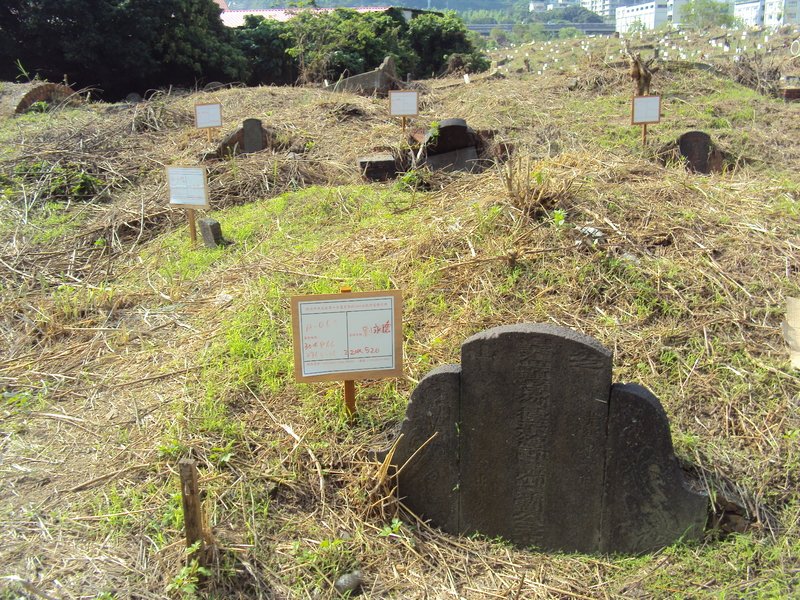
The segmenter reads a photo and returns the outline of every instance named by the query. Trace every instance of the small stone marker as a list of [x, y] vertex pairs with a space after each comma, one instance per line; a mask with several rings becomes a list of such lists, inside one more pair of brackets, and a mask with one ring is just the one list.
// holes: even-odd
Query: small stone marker
[[561, 551], [642, 553], [665, 546], [682, 537], [693, 539], [703, 534], [708, 498], [687, 488], [672, 449], [668, 421], [657, 399], [640, 386], [611, 385], [612, 353], [592, 338], [565, 328], [548, 325], [523, 324], [497, 327], [477, 334], [462, 343], [462, 365], [449, 365], [432, 370], [414, 390], [391, 464], [405, 466], [398, 476], [398, 495], [414, 513], [451, 533], [500, 536], [518, 545]]
[[396, 177], [398, 170], [394, 156], [390, 154], [376, 154], [358, 158], [358, 165], [361, 174], [365, 179], [373, 181], [384, 181]]
[[214, 219], [208, 218], [204, 218], [199, 221], [201, 235], [206, 248], [216, 248], [220, 246], [224, 246], [230, 243], [223, 237], [220, 223]]
[[243, 121], [243, 141], [242, 145], [244, 153], [250, 153], [262, 151], [265, 147], [264, 142], [264, 134], [261, 120], [253, 118], [248, 118]]

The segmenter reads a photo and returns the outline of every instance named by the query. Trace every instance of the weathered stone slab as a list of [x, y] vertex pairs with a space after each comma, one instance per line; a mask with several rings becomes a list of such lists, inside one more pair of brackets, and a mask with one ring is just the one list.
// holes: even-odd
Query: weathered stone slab
[[358, 163], [360, 174], [366, 179], [374, 181], [384, 181], [396, 177], [397, 173], [397, 166], [394, 156], [390, 154], [376, 154], [359, 158]]
[[707, 496], [690, 490], [686, 485], [682, 471], [673, 452], [668, 419], [658, 399], [643, 387], [633, 384], [616, 384], [612, 386], [608, 420], [608, 441], [606, 453], [606, 477], [603, 521], [604, 525], [602, 550], [609, 552], [640, 553], [657, 550], [681, 538], [689, 540], [701, 538], [706, 523], [708, 500]]
[[[402, 438], [398, 441], [395, 453], [395, 463], [401, 470], [398, 479], [398, 496], [405, 498], [404, 503], [415, 514], [423, 515], [445, 531], [459, 532], [459, 477], [457, 428], [459, 420], [460, 366], [446, 365], [433, 370], [422, 379], [413, 393], [407, 409]], [[424, 445], [423, 449], [412, 461], [408, 459]]]
[[657, 399], [639, 386], [611, 386], [611, 353], [594, 339], [573, 331], [550, 325], [520, 324], [489, 329], [468, 339], [462, 346], [462, 366], [445, 366], [430, 372], [414, 391], [391, 463], [400, 469], [398, 476], [399, 497], [413, 512], [452, 533], [500, 536], [519, 545], [562, 551], [645, 553], [681, 538], [701, 535], [708, 498], [687, 488], [672, 450], [668, 423]]
[[262, 151], [265, 147], [264, 142], [264, 131], [261, 120], [253, 118], [248, 118], [243, 121], [243, 131], [242, 148], [244, 153], [250, 153]]
[[333, 84], [327, 85], [325, 89], [330, 89], [335, 92], [342, 92], [346, 91], [365, 94], [386, 94], [391, 90], [403, 88], [402, 82], [398, 79], [394, 60], [391, 56], [387, 56], [379, 67], [375, 70], [343, 78]]
[[550, 549], [590, 551], [598, 549], [602, 494], [604, 456], [596, 450], [605, 448], [605, 422], [611, 379], [611, 354], [596, 341], [577, 332], [549, 325], [521, 324], [494, 328], [469, 338], [462, 346], [460, 467], [461, 477], [461, 531], [498, 535], [522, 545], [535, 545]]
[[210, 248], [215, 248], [229, 244], [223, 237], [220, 223], [214, 219], [208, 218], [203, 219], [199, 220], [199, 225], [201, 234], [205, 247]]
[[449, 172], [458, 171], [473, 171], [479, 168], [478, 156], [476, 148], [469, 147], [442, 154], [428, 155], [424, 164], [435, 170], [441, 170]]

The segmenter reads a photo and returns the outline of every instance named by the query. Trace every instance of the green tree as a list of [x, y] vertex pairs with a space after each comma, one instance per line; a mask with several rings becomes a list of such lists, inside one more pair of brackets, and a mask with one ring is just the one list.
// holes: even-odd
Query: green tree
[[561, 39], [569, 39], [578, 37], [582, 35], [580, 30], [574, 27], [564, 27], [558, 30], [558, 37]]
[[64, 74], [79, 86], [99, 85], [110, 98], [135, 90], [140, 91], [169, 84], [188, 85], [199, 79], [239, 79], [246, 75], [246, 63], [243, 56], [231, 43], [231, 33], [219, 20], [219, 6], [212, 0], [41, 0], [11, 0], [0, 11], [0, 35], [7, 42], [0, 45], [0, 76], [6, 77], [15, 70], [17, 59], [30, 71], [59, 82]]
[[296, 59], [303, 79], [311, 82], [337, 78], [344, 73], [351, 75], [361, 73], [378, 67], [387, 55], [394, 57], [400, 73], [412, 70], [416, 61], [408, 41], [408, 26], [398, 11], [359, 13], [350, 9], [338, 9], [329, 13], [302, 12], [289, 21], [292, 45], [287, 51], [289, 55]]
[[252, 15], [247, 15], [244, 26], [234, 29], [234, 35], [235, 43], [249, 64], [250, 75], [247, 82], [252, 85], [267, 84], [289, 84], [294, 82], [298, 76], [297, 61], [288, 53], [294, 42], [291, 26], [287, 23]]
[[409, 40], [411, 49], [416, 53], [418, 60], [415, 72], [416, 76], [425, 77], [441, 72], [446, 64], [448, 56], [455, 53], [473, 56], [476, 52], [470, 41], [465, 25], [452, 11], [441, 16], [430, 13], [417, 16], [409, 24]]
[[681, 6], [680, 13], [674, 20], [690, 28], [707, 29], [717, 27], [734, 25], [733, 5], [729, 2], [712, 0], [690, 0]]
[[563, 7], [538, 13], [534, 13], [530, 16], [537, 21], [552, 23], [602, 23], [603, 19], [595, 13], [577, 5]]

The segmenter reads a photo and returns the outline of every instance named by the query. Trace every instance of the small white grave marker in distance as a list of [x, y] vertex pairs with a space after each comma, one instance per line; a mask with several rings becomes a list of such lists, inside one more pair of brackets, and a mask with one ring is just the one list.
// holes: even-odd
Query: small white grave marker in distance
[[170, 204], [182, 206], [186, 209], [187, 218], [191, 242], [195, 244], [197, 240], [195, 217], [195, 208], [208, 208], [208, 186], [206, 169], [201, 167], [166, 167]]
[[208, 208], [208, 186], [206, 169], [202, 167], [171, 167], [166, 167], [170, 204], [178, 205], [191, 208]]
[[632, 125], [660, 123], [660, 108], [661, 96], [634, 96], [632, 103]]
[[389, 92], [390, 106], [390, 115], [405, 117], [418, 115], [418, 107], [419, 95], [417, 91], [401, 91], [393, 90]]
[[196, 128], [201, 129], [221, 127], [222, 125], [222, 108], [220, 103], [207, 103], [205, 104], [195, 104], [195, 124]]

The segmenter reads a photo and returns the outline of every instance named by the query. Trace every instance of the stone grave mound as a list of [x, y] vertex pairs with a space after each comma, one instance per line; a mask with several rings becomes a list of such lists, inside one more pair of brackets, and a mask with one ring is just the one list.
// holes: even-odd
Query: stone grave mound
[[203, 158], [222, 158], [230, 156], [259, 152], [268, 149], [275, 151], [285, 151], [300, 154], [304, 153], [306, 149], [306, 143], [295, 140], [286, 133], [273, 128], [264, 127], [260, 119], [245, 119], [242, 126], [225, 137], [214, 152], [208, 154]]
[[677, 140], [666, 145], [659, 149], [657, 155], [659, 160], [663, 165], [672, 162], [685, 162], [687, 169], [692, 172], [704, 174], [721, 173], [729, 161], [729, 156], [715, 144], [707, 133], [700, 131], [690, 131], [680, 136]]
[[443, 120], [426, 132], [422, 138], [417, 140], [421, 145], [419, 156], [422, 160], [422, 164], [433, 170], [479, 172], [496, 162], [506, 160], [513, 149], [509, 144], [495, 141], [495, 132], [489, 130], [477, 132], [468, 126], [464, 119], [450, 118]]
[[43, 102], [50, 106], [65, 104], [76, 105], [81, 103], [81, 97], [70, 87], [65, 85], [43, 81], [35, 81], [29, 83], [17, 84], [4, 82], [0, 92], [0, 115], [5, 116], [24, 113], [37, 103]]
[[612, 354], [596, 340], [574, 331], [551, 325], [519, 324], [492, 328], [472, 336], [461, 345], [461, 365], [444, 365], [428, 373], [415, 388], [390, 459], [388, 450], [380, 455], [397, 468], [398, 497], [412, 512], [450, 533], [499, 536], [520, 546], [535, 546], [544, 550], [616, 553], [640, 553], [654, 551], [680, 539], [697, 539], [702, 535], [707, 518], [708, 496], [689, 488], [673, 451], [668, 420], [657, 397], [638, 385], [611, 383]]

